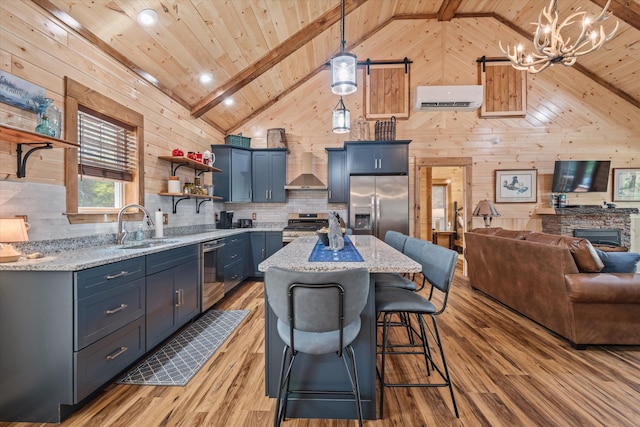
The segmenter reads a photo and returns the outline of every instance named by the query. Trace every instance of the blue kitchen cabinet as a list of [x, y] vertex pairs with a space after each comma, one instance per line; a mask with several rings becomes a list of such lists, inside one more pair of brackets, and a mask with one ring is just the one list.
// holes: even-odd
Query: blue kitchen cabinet
[[200, 249], [198, 244], [183, 247], [147, 255], [146, 260], [147, 275], [146, 280], [146, 349], [150, 350], [176, 331], [187, 322], [199, 314], [199, 296], [198, 292], [200, 277]]
[[214, 166], [222, 170], [223, 172], [216, 174], [215, 180], [214, 195], [222, 198], [224, 202], [252, 202], [252, 150], [228, 145], [211, 145], [211, 149], [215, 156], [215, 161]]
[[282, 231], [267, 231], [265, 232], [253, 231], [250, 233], [251, 245], [251, 257], [252, 275], [255, 277], [264, 277], [264, 273], [259, 271], [258, 270], [258, 265], [263, 261], [282, 248]]
[[347, 175], [408, 175], [408, 145], [410, 141], [406, 140], [404, 141], [382, 142], [345, 142], [344, 146], [346, 151], [347, 166]]
[[280, 149], [256, 149], [252, 151], [252, 188], [253, 202], [286, 202], [286, 194], [285, 190], [286, 180], [286, 158], [287, 148]]
[[328, 203], [347, 203], [348, 199], [348, 174], [346, 170], [346, 153], [344, 149], [340, 148], [325, 148], [328, 154]]

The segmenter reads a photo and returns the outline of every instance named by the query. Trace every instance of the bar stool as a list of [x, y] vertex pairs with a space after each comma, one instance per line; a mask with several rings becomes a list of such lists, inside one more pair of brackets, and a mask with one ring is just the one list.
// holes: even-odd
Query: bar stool
[[[379, 417], [383, 418], [384, 404], [384, 387], [448, 387], [450, 392], [456, 418], [459, 416], [451, 381], [436, 318], [445, 311], [446, 305], [457, 262], [458, 253], [437, 245], [428, 244], [423, 246], [419, 262], [423, 265], [422, 273], [427, 281], [431, 286], [429, 297], [425, 298], [416, 292], [395, 287], [376, 288], [376, 309], [378, 317], [382, 316], [382, 329], [381, 364], [378, 374], [380, 382]], [[429, 377], [432, 370], [438, 373], [443, 382], [411, 383], [387, 383], [385, 377], [386, 359], [388, 355], [410, 355], [412, 354], [422, 354], [425, 362], [426, 373]], [[394, 325], [391, 319], [392, 314], [414, 315], [419, 327], [419, 339], [417, 344], [412, 343], [401, 345], [390, 346], [388, 340], [389, 328]], [[429, 346], [427, 331], [433, 339], [439, 350], [439, 364], [435, 361]], [[442, 300], [438, 308], [432, 301], [435, 289], [442, 294]], [[428, 316], [431, 320], [432, 326], [424, 319]]]
[[[385, 235], [385, 242], [403, 253], [414, 260], [419, 262], [420, 253], [422, 248], [427, 242], [418, 238], [410, 237], [398, 232], [392, 231], [388, 231]], [[419, 289], [414, 281], [415, 275], [408, 277], [395, 273], [376, 273], [374, 277], [376, 289], [383, 287], [395, 287], [415, 291]]]
[[[290, 394], [354, 394], [359, 427], [363, 425], [362, 411], [356, 365], [355, 354], [351, 344], [358, 336], [361, 326], [360, 316], [367, 302], [370, 282], [368, 269], [362, 268], [330, 272], [308, 272], [294, 271], [271, 266], [265, 273], [265, 288], [269, 304], [278, 318], [277, 327], [278, 333], [285, 345], [283, 352], [274, 422], [274, 426], [279, 426], [286, 417], [287, 402]], [[290, 390], [290, 384], [292, 368], [298, 353], [318, 355], [334, 353], [343, 360], [351, 385], [352, 391]]]

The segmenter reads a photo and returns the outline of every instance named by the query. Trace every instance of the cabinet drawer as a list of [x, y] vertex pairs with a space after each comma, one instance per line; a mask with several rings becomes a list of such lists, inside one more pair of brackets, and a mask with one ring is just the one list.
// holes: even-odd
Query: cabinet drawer
[[81, 349], [145, 314], [145, 279], [141, 278], [110, 289], [104, 292], [77, 301], [75, 308], [76, 330], [74, 347], [76, 351]]
[[77, 403], [102, 386], [120, 373], [144, 354], [145, 350], [145, 325], [144, 316], [96, 342], [79, 352], [74, 353], [74, 360], [76, 371], [76, 386], [74, 396], [74, 403]]
[[146, 260], [146, 274], [149, 275], [162, 271], [187, 262], [193, 259], [199, 258], [200, 250], [200, 245], [189, 245], [191, 246], [182, 247], [147, 255]]
[[235, 262], [245, 257], [247, 249], [246, 242], [246, 235], [239, 235], [226, 238], [225, 240], [224, 257], [225, 257], [224, 262], [225, 268], [230, 264]]
[[224, 278], [224, 290], [226, 294], [228, 292], [240, 283], [246, 277], [245, 273], [246, 271], [245, 262], [244, 258], [239, 260], [225, 267]]
[[81, 299], [108, 290], [113, 287], [118, 286], [122, 284], [145, 276], [145, 257], [134, 258], [84, 270], [79, 271], [75, 273], [76, 295], [75, 299]]

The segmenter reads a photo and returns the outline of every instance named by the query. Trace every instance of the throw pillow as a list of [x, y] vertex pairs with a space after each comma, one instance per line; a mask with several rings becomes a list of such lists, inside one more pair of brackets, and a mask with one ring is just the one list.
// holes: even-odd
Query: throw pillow
[[604, 267], [601, 271], [601, 273], [636, 273], [640, 259], [640, 253], [626, 252], [606, 252], [596, 249], [598, 255], [604, 264]]

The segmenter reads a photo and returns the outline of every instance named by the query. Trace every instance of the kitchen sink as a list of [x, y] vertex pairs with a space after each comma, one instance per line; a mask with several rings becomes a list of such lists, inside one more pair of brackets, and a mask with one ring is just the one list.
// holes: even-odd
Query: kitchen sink
[[124, 249], [139, 249], [152, 248], [161, 246], [177, 242], [178, 241], [172, 240], [158, 240], [156, 241], [150, 241], [138, 244], [130, 245], [123, 245], [119, 248]]

